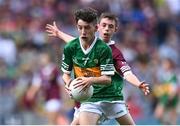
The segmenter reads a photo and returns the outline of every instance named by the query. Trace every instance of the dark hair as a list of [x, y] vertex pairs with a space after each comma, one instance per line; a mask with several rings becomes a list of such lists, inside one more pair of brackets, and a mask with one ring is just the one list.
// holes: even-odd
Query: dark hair
[[103, 18], [107, 18], [111, 20], [114, 20], [115, 22], [116, 28], [118, 25], [118, 20], [117, 16], [109, 12], [105, 12], [101, 14], [99, 18], [99, 24], [100, 22]]
[[94, 22], [92, 23], [97, 23], [97, 16], [98, 18], [97, 11], [95, 9], [89, 8], [83, 8], [85, 9], [80, 9], [75, 12], [75, 20], [77, 24], [78, 20], [80, 20], [80, 19], [86, 22], [90, 23]]

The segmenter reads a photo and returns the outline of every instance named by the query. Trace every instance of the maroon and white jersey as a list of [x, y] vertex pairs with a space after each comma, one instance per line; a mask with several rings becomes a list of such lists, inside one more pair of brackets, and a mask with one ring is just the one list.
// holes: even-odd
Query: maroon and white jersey
[[122, 52], [115, 46], [115, 42], [114, 41], [110, 41], [108, 44], [110, 47], [112, 51], [113, 61], [115, 69], [123, 78], [124, 74], [125, 73], [129, 71], [131, 71], [131, 69], [129, 65], [127, 63], [123, 56]]
[[34, 76], [32, 84], [37, 86], [41, 86], [41, 88], [44, 94], [43, 95], [45, 96], [45, 100], [56, 99], [60, 99], [60, 84], [59, 77], [60, 79], [59, 71], [56, 65], [54, 64], [50, 64], [46, 66], [40, 69], [42, 70], [38, 71], [40, 72], [34, 75], [36, 76]]

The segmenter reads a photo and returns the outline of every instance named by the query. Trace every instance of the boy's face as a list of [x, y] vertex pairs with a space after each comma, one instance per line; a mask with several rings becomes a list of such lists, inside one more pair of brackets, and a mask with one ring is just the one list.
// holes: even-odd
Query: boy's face
[[106, 43], [109, 42], [113, 34], [116, 32], [117, 28], [115, 21], [116, 20], [112, 20], [108, 18], [102, 18], [100, 21], [99, 25], [98, 23], [98, 28], [99, 34], [101, 39], [105, 41]]
[[90, 42], [94, 39], [95, 33], [97, 30], [97, 26], [96, 25], [92, 23], [88, 23], [80, 19], [79, 21], [78, 19], [77, 26], [77, 27], [81, 40], [85, 42], [92, 43]]

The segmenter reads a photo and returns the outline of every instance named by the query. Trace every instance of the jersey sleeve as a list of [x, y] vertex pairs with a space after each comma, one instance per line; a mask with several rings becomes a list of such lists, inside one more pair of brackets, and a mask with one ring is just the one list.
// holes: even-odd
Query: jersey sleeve
[[110, 75], [110, 76], [114, 75], [114, 68], [112, 56], [112, 52], [110, 48], [108, 47], [104, 49], [100, 58], [100, 63], [101, 75]]
[[70, 74], [72, 70], [73, 65], [72, 58], [72, 54], [73, 54], [70, 48], [69, 43], [64, 47], [63, 56], [62, 54], [62, 59], [61, 70], [65, 73]]
[[130, 67], [123, 56], [122, 52], [114, 45], [109, 46], [111, 47], [113, 56], [114, 64], [116, 71], [122, 76], [124, 76], [125, 73], [131, 71], [131, 68]]

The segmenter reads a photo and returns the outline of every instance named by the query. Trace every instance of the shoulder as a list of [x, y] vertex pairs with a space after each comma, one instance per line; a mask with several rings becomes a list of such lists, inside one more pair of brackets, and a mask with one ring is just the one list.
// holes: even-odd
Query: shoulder
[[107, 45], [106, 44], [104, 41], [99, 38], [96, 39], [96, 44], [103, 46]]
[[118, 47], [114, 44], [110, 45], [109, 45], [112, 50], [122, 53]]
[[75, 39], [71, 41], [65, 45], [64, 49], [73, 49], [78, 46], [79, 42], [79, 38], [75, 38]]
[[99, 48], [108, 49], [106, 50], [111, 50], [111, 48], [102, 40], [98, 38], [97, 39], [97, 45]]
[[112, 53], [115, 55], [119, 55], [123, 57], [123, 55], [120, 49], [114, 44], [110, 45], [109, 45], [112, 50]]

